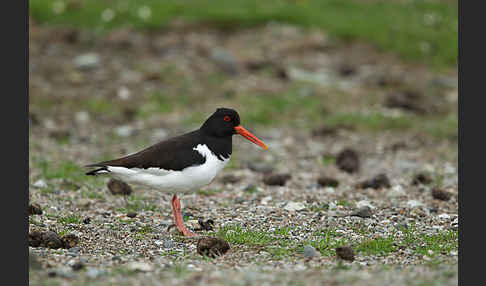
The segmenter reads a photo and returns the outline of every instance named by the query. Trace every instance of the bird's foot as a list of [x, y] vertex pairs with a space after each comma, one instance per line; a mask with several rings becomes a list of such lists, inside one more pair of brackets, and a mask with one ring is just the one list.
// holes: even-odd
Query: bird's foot
[[187, 229], [184, 225], [182, 216], [181, 211], [181, 207], [179, 199], [175, 194], [172, 199], [172, 205], [175, 223], [175, 225], [180, 232], [185, 236], [192, 237], [196, 236], [196, 234]]

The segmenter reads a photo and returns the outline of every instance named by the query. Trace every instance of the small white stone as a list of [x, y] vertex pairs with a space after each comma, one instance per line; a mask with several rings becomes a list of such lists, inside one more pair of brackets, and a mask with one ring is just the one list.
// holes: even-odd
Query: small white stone
[[99, 65], [100, 59], [99, 55], [95, 53], [89, 53], [81, 55], [80, 55], [74, 58], [74, 63], [78, 68], [83, 69], [88, 69], [96, 67]]
[[50, 130], [56, 129], [58, 128], [55, 122], [51, 119], [48, 119], [44, 120], [44, 127], [47, 129], [52, 129]]
[[423, 203], [415, 200], [409, 200], [407, 203], [407, 207], [410, 208], [414, 208], [418, 207], [423, 206]]
[[457, 170], [456, 169], [451, 163], [447, 162], [444, 167], [444, 173], [447, 174], [451, 175], [456, 174]]
[[267, 196], [263, 198], [262, 197], [261, 204], [263, 205], [267, 205], [270, 200], [272, 200], [272, 196]]
[[441, 226], [435, 225], [431, 227], [433, 228], [431, 229], [433, 229], [437, 231], [442, 231], [443, 229], [443, 227]]
[[86, 272], [86, 275], [91, 278], [96, 278], [102, 274], [105, 273], [101, 270], [95, 268], [89, 267], [88, 268]]
[[115, 129], [115, 133], [119, 136], [123, 137], [127, 137], [133, 134], [135, 128], [129, 125], [122, 125], [124, 126], [120, 126], [116, 128]]
[[37, 180], [33, 185], [34, 187], [39, 188], [47, 188], [48, 186], [46, 182], [44, 180], [40, 179], [41, 180]]
[[149, 272], [153, 270], [153, 266], [147, 263], [141, 262], [131, 262], [127, 264], [127, 268], [134, 271]]
[[391, 197], [389, 198], [404, 196], [406, 195], [406, 193], [401, 185], [394, 185], [391, 190], [387, 193], [387, 197]]
[[87, 123], [89, 121], [90, 117], [88, 112], [84, 111], [80, 111], [75, 114], [75, 118], [76, 122], [81, 123]]
[[285, 205], [284, 209], [288, 211], [297, 211], [305, 209], [305, 205], [303, 203], [297, 202], [289, 202]]
[[335, 193], [335, 189], [332, 187], [326, 187], [325, 189], [324, 187], [324, 192], [328, 194], [333, 194]]
[[306, 269], [305, 265], [301, 264], [297, 264], [294, 269], [297, 271], [301, 271]]
[[120, 99], [124, 100], [128, 100], [130, 98], [131, 94], [131, 92], [127, 87], [123, 86], [119, 88], [117, 94]]
[[335, 210], [337, 208], [337, 204], [334, 202], [330, 202], [329, 204], [329, 208], [327, 209], [331, 210]]
[[360, 201], [356, 204], [357, 209], [358, 208], [359, 209], [366, 206], [373, 210], [373, 209], [377, 208], [373, 206], [369, 201], [365, 200], [362, 200]]
[[450, 219], [450, 215], [449, 215], [445, 213], [438, 215], [437, 218], [446, 220]]

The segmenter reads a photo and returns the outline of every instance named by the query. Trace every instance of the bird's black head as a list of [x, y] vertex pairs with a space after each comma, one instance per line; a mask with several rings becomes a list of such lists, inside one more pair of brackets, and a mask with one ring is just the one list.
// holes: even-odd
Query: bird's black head
[[227, 108], [219, 108], [202, 124], [201, 130], [206, 134], [216, 137], [230, 137], [233, 135], [238, 134], [244, 137], [250, 141], [260, 146], [265, 149], [269, 149], [263, 142], [240, 125], [240, 119], [239, 115], [235, 110]]
[[240, 118], [238, 114], [235, 110], [227, 108], [218, 108], [203, 124], [201, 128], [206, 134], [217, 137], [224, 137], [231, 136], [237, 134], [235, 127], [240, 125]]

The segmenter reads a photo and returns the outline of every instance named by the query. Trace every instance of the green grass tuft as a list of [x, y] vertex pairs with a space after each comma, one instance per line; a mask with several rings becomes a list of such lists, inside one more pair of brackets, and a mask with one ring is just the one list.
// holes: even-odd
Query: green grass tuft
[[75, 214], [71, 214], [63, 217], [58, 218], [58, 222], [62, 224], [81, 224], [82, 222], [82, 218], [79, 216]]

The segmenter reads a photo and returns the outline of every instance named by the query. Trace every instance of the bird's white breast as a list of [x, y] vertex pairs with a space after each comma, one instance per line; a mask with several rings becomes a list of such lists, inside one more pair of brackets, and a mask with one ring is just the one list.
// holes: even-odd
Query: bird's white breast
[[192, 149], [200, 153], [206, 160], [204, 164], [187, 167], [180, 171], [168, 170], [157, 168], [149, 168], [145, 169], [137, 168], [129, 168], [109, 166], [107, 167], [111, 175], [128, 183], [136, 184], [145, 186], [168, 192], [174, 191], [181, 192], [187, 192], [196, 191], [201, 187], [210, 183], [214, 178], [224, 167], [228, 162], [230, 157], [226, 158], [222, 161], [218, 159], [216, 155], [204, 144], [200, 144]]

